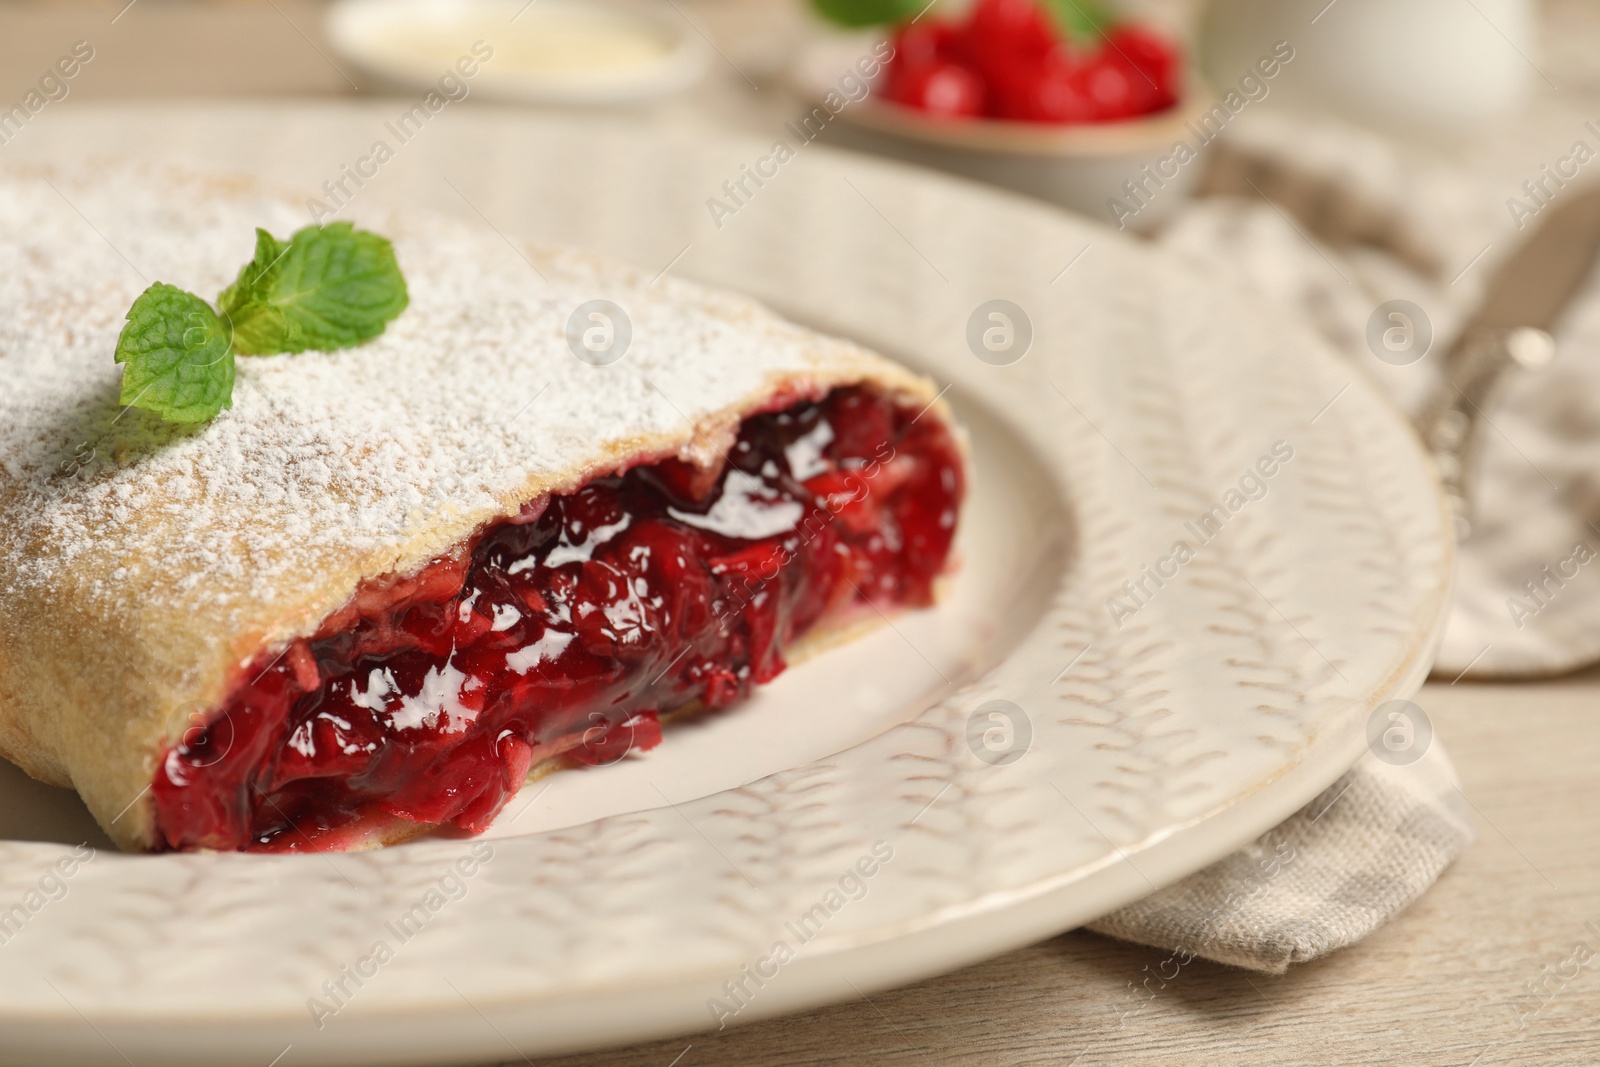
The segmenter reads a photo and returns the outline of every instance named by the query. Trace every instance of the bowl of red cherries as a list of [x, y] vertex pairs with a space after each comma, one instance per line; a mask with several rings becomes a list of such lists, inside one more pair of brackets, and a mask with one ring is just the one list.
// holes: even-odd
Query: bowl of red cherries
[[790, 126], [807, 137], [827, 129], [837, 144], [867, 149], [1009, 187], [1103, 219], [1121, 228], [1145, 229], [1177, 208], [1197, 180], [1206, 127], [1194, 130], [1195, 119], [1207, 113], [1212, 103], [1190, 70], [1186, 49], [1174, 33], [1115, 14], [1094, 0], [840, 0], [809, 0], [827, 27], [802, 48], [791, 79], [812, 110]]

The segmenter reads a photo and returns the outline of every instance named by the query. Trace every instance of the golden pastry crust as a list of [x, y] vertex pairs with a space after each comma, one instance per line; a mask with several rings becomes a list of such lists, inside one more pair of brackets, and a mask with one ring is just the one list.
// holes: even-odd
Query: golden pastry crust
[[[221, 702], [252, 658], [310, 634], [369, 577], [411, 573], [525, 502], [640, 462], [712, 455], [747, 416], [846, 385], [866, 384], [949, 421], [931, 383], [860, 347], [797, 328], [748, 300], [561, 250], [525, 246], [513, 253], [496, 233], [409, 215], [358, 212], [356, 222], [393, 238], [413, 304], [378, 340], [351, 352], [240, 359], [234, 407], [203, 428], [172, 427], [118, 403], [113, 351], [124, 312], [149, 281], [163, 280], [211, 297], [250, 256], [256, 225], [284, 236], [308, 221], [295, 205], [233, 178], [99, 166], [90, 174], [38, 175], [0, 168], [0, 295], [17, 318], [0, 328], [0, 366], [14, 387], [0, 397], [0, 753], [43, 781], [74, 788], [120, 847], [151, 848], [155, 838], [149, 788], [161, 757]], [[620, 363], [598, 368], [575, 358], [565, 336], [574, 308], [599, 297], [621, 305], [632, 323], [633, 343]], [[107, 241], [99, 245], [82, 220], [94, 219]]]

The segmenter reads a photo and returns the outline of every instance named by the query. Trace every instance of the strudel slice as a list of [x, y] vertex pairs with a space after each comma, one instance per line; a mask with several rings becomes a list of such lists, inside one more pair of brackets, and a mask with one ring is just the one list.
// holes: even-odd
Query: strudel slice
[[[176, 425], [120, 403], [113, 353], [127, 308], [152, 279], [220, 292], [250, 255], [255, 227], [286, 233], [306, 224], [303, 208], [233, 179], [116, 166], [92, 174], [0, 172], [0, 375], [0, 752], [39, 779], [75, 788], [121, 847], [148, 850], [333, 850], [392, 843], [438, 826], [481, 832], [536, 768], [608, 764], [658, 743], [665, 714], [730, 706], [783, 670], [798, 648], [878, 613], [928, 605], [947, 566], [966, 479], [960, 433], [929, 382], [857, 346], [798, 328], [745, 299], [560, 250], [509, 246], [493, 229], [371, 210], [360, 223], [392, 239], [411, 302], [377, 339], [345, 351], [239, 358], [232, 406], [206, 425]], [[594, 325], [629, 335], [616, 361], [586, 359], [570, 339]]]

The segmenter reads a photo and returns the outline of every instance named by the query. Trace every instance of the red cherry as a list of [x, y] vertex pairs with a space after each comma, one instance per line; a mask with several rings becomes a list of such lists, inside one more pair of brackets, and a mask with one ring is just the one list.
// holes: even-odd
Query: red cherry
[[1108, 49], [1089, 62], [1078, 73], [1076, 79], [1093, 112], [1096, 121], [1112, 121], [1130, 118], [1141, 113], [1141, 87], [1148, 91], [1150, 87], [1143, 73], [1133, 69]]
[[994, 79], [1018, 63], [1041, 60], [1058, 48], [1060, 41], [1048, 12], [1035, 0], [979, 0], [965, 29], [973, 60], [986, 77]]
[[1154, 32], [1142, 27], [1128, 25], [1116, 28], [1109, 36], [1107, 51], [1140, 75], [1141, 112], [1159, 110], [1175, 103], [1181, 89], [1181, 68], [1180, 57], [1175, 46]]
[[898, 102], [936, 116], [949, 117], [974, 117], [983, 114], [985, 94], [983, 82], [976, 73], [958, 63], [941, 61], [929, 66], [909, 69], [891, 83], [890, 96]]
[[1160, 35], [1144, 27], [1128, 24], [1114, 28], [1109, 35], [1108, 44], [1114, 52], [1137, 68], [1151, 75], [1159, 82], [1169, 78], [1178, 66], [1178, 56], [1175, 47]]
[[894, 50], [891, 64], [897, 67], [913, 68], [926, 66], [940, 60], [963, 58], [965, 46], [957, 27], [951, 23], [928, 20], [906, 25], [897, 32], [892, 42]]
[[1015, 67], [997, 90], [1000, 102], [998, 109], [999, 117], [1020, 121], [1060, 124], [1094, 122], [1097, 113], [1078, 75], [1063, 58], [1055, 57], [1049, 61], [1029, 67]]
[[896, 430], [897, 414], [892, 403], [881, 397], [858, 390], [839, 390], [824, 402], [824, 415], [834, 428], [834, 438], [826, 450], [829, 458], [848, 463], [851, 457], [884, 457]]

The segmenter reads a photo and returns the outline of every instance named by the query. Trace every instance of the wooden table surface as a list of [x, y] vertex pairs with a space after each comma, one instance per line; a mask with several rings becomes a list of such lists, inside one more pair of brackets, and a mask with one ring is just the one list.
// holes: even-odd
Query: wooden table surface
[[[1197, 962], [1135, 1014], [1133, 989], [1165, 954], [1074, 932], [934, 980], [812, 1013], [706, 1034], [548, 1061], [574, 1067], [867, 1063], [1102, 1064], [1106, 1063], [1468, 1065], [1600, 1063], [1600, 862], [1600, 671], [1548, 682], [1511, 685], [1430, 684], [1418, 698], [1459, 767], [1466, 795], [1476, 807], [1480, 839], [1417, 905], [1363, 943], [1275, 978]], [[72, 99], [240, 95], [371, 95], [333, 59], [321, 35], [319, 7], [303, 0], [220, 3], [115, 0], [109, 3], [0, 4], [0, 103], [15, 101], [77, 40], [89, 40], [97, 54], [71, 86]], [[792, 24], [793, 9], [767, 0], [677, 0], [717, 41], [725, 53], [711, 79], [673, 112], [681, 120], [758, 129], [775, 104], [773, 91], [750, 93], [742, 78], [759, 70]], [[1518, 1020], [1531, 988], [1542, 988], [1540, 1011]], [[1585, 967], [1568, 964], [1580, 942], [1598, 953]]]

